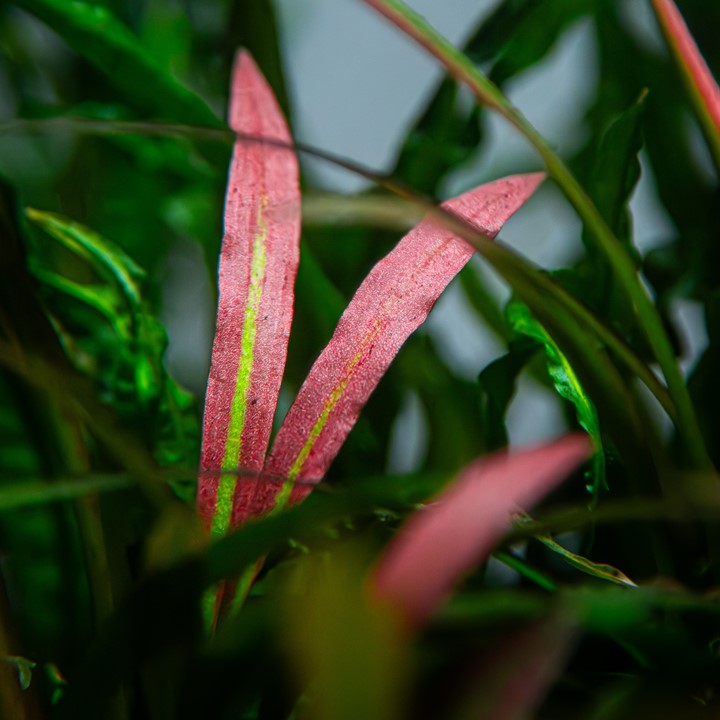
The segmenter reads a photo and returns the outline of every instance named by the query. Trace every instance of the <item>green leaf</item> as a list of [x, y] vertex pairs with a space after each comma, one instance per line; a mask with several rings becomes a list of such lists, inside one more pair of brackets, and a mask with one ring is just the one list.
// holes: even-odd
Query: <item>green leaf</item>
[[[367, 592], [365, 580], [367, 561], [359, 549], [345, 547], [330, 553], [302, 559], [288, 586], [277, 589], [284, 600], [283, 629], [299, 679], [309, 684], [304, 701], [309, 706], [307, 716], [324, 720], [364, 720], [368, 718], [395, 720], [401, 717], [408, 684], [409, 658], [408, 648], [395, 615], [385, 604], [374, 602]], [[298, 607], [304, 607], [302, 621], [298, 617]]]
[[110, 492], [131, 487], [137, 483], [127, 476], [109, 476], [107, 477], [87, 477], [64, 481], [58, 480], [52, 482], [32, 481], [25, 481], [21, 483], [9, 483], [0, 485], [0, 511], [11, 510], [24, 507], [67, 501], [88, 495], [104, 492]]
[[569, 565], [582, 572], [602, 580], [626, 587], [637, 587], [637, 585], [621, 571], [613, 566], [594, 562], [578, 554], [572, 552], [548, 536], [536, 536], [536, 539], [555, 553], [561, 556]]
[[680, 13], [673, 0], [653, 0], [652, 4], [672, 53], [681, 71], [695, 111], [699, 119], [718, 168], [720, 169], [720, 88], [712, 75]]
[[491, 451], [505, 447], [509, 444], [505, 419], [508, 407], [515, 393], [518, 376], [536, 351], [535, 343], [516, 341], [511, 344], [509, 352], [489, 364], [478, 376], [478, 387], [480, 394], [480, 405], [486, 450]]
[[140, 304], [140, 292], [138, 281], [145, 277], [144, 271], [136, 265], [134, 261], [118, 247], [89, 229], [60, 215], [28, 208], [25, 213], [29, 219], [70, 250], [87, 261], [96, 268], [102, 277], [117, 282], [132, 311], [138, 311]]
[[578, 422], [582, 428], [586, 430], [594, 442], [596, 450], [593, 460], [592, 483], [590, 489], [596, 500], [601, 490], [608, 490], [605, 475], [605, 459], [597, 412], [594, 405], [584, 390], [572, 366], [542, 325], [532, 316], [528, 307], [517, 300], [511, 300], [506, 307], [506, 316], [510, 325], [517, 334], [535, 339], [541, 344], [545, 351], [547, 359], [547, 368], [557, 393], [575, 406]]
[[[637, 101], [627, 110], [615, 118], [603, 135], [598, 147], [589, 182], [588, 191], [599, 211], [625, 248], [637, 268], [640, 264], [640, 255], [633, 242], [632, 221], [629, 205], [641, 171], [638, 155], [643, 145], [642, 121], [644, 117], [646, 92], [643, 92]], [[616, 327], [626, 337], [631, 337], [641, 344], [645, 356], [651, 356], [626, 296], [618, 285], [611, 267], [585, 232], [583, 238], [589, 254], [581, 261], [579, 272], [583, 279], [583, 297]]]
[[390, 383], [404, 383], [415, 392], [421, 401], [423, 414], [428, 426], [426, 455], [423, 467], [437, 471], [454, 472], [479, 455], [484, 448], [485, 430], [477, 400], [476, 388], [472, 382], [459, 377], [437, 356], [436, 344], [429, 336], [418, 334], [409, 338], [396, 360], [398, 373], [389, 376]]
[[489, 76], [496, 84], [501, 85], [543, 59], [553, 47], [565, 29], [579, 18], [589, 13], [596, 4], [591, 0], [511, 0], [501, 4], [466, 45], [466, 52], [477, 64], [495, 58]]
[[687, 462], [698, 468], [708, 468], [710, 463], [698, 426], [697, 418], [670, 342], [665, 332], [660, 315], [649, 296], [626, 252], [567, 165], [540, 135], [523, 114], [513, 106], [494, 83], [464, 54], [458, 50], [419, 15], [400, 0], [364, 0], [368, 4], [384, 16], [436, 58], [455, 77], [467, 85], [478, 101], [498, 113], [514, 126], [531, 144], [542, 158], [551, 177], [556, 181], [587, 226], [598, 246], [612, 267], [618, 283], [629, 300], [664, 375], [679, 418], [676, 426], [682, 437], [687, 454]]
[[77, 52], [102, 71], [130, 102], [150, 111], [159, 118], [192, 124], [219, 126], [220, 122], [204, 101], [165, 72], [155, 60], [145, 52], [138, 38], [105, 7], [80, 0], [14, 0], [15, 4], [33, 14], [54, 30]]
[[0, 658], [1, 661], [7, 664], [14, 666], [17, 670], [19, 683], [22, 690], [26, 690], [29, 689], [32, 679], [32, 671], [38, 664], [26, 658], [17, 656], [5, 656]]
[[458, 84], [447, 78], [442, 83], [421, 117], [408, 136], [401, 150], [393, 175], [412, 185], [416, 191], [433, 194], [448, 171], [467, 159], [481, 141], [480, 108], [463, 101]]
[[600, 142], [588, 189], [590, 195], [609, 226], [623, 243], [630, 256], [638, 262], [639, 258], [638, 251], [632, 243], [632, 225], [629, 204], [636, 185], [640, 177], [641, 171], [638, 155], [643, 145], [642, 124], [645, 112], [647, 92], [643, 91], [635, 103], [629, 108], [615, 118], [603, 135]]
[[238, 47], [244, 47], [251, 53], [267, 80], [284, 114], [288, 117], [290, 109], [283, 70], [283, 63], [279, 45], [279, 36], [273, 0], [231, 0], [225, 27], [224, 47], [229, 62]]
[[[52, 238], [92, 268], [100, 282], [79, 282], [66, 277], [48, 267], [50, 254], [39, 243], [34, 250], [32, 267], [36, 278], [55, 293], [52, 305], [66, 348], [77, 367], [84, 370], [104, 390], [105, 396], [123, 416], [144, 427], [157, 460], [162, 464], [183, 462], [192, 465], [197, 459], [199, 426], [194, 399], [169, 377], [164, 367], [163, 356], [167, 343], [165, 330], [144, 299], [142, 282], [146, 274], [121, 248], [84, 226], [56, 214], [29, 209], [26, 215]], [[84, 311], [87, 307], [99, 313], [112, 331], [108, 333], [93, 314]]]

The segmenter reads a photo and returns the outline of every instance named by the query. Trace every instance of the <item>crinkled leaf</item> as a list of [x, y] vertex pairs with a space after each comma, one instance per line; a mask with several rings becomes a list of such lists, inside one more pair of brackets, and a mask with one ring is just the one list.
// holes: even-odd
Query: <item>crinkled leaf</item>
[[[61, 339], [74, 364], [93, 378], [104, 391], [105, 397], [126, 419], [146, 425], [156, 459], [162, 464], [195, 461], [198, 429], [194, 398], [169, 377], [163, 365], [163, 356], [167, 343], [165, 330], [144, 299], [142, 283], [145, 273], [121, 248], [88, 228], [57, 214], [28, 209], [27, 217], [78, 258], [91, 267], [97, 279], [91, 282], [71, 279], [54, 271], [50, 254], [39, 240], [33, 248], [31, 267], [49, 299]], [[103, 317], [106, 324], [98, 324], [96, 312]]]
[[532, 315], [527, 306], [516, 300], [511, 300], [506, 307], [506, 315], [510, 325], [516, 333], [537, 340], [546, 352], [548, 372], [559, 395], [568, 400], [575, 406], [578, 422], [582, 428], [586, 430], [595, 443], [596, 451], [593, 462], [593, 480], [590, 488], [595, 499], [601, 490], [607, 489], [605, 474], [605, 461], [597, 411], [593, 403], [583, 388], [571, 364], [544, 328]]
[[[300, 200], [297, 159], [290, 150], [269, 145], [239, 141], [235, 144], [226, 197], [225, 228], [219, 268], [219, 307], [205, 407], [198, 506], [201, 514], [214, 534], [222, 534], [249, 516], [254, 483], [238, 483], [238, 472], [259, 473], [263, 466], [284, 369], [293, 310], [293, 291], [299, 256]], [[291, 138], [277, 102], [248, 52], [239, 52], [233, 72], [229, 122], [234, 131], [289, 143]]]
[[[611, 265], [619, 283], [626, 295], [666, 380], [669, 394], [673, 399], [678, 418], [676, 426], [682, 438], [689, 463], [699, 468], [708, 468], [709, 460], [698, 426], [698, 422], [673, 350], [663, 326], [661, 317], [640, 279], [630, 259], [569, 168], [520, 111], [510, 102], [490, 79], [421, 16], [400, 0], [365, 0], [365, 3], [381, 14], [438, 60], [453, 76], [467, 84], [478, 101], [499, 113], [519, 131], [539, 153], [552, 176], [560, 186], [592, 233], [593, 238]], [[613, 372], [615, 385], [623, 380]], [[604, 372], [605, 380], [609, 379], [609, 372]]]
[[397, 608], [411, 627], [418, 627], [424, 623], [461, 577], [486, 559], [519, 508], [528, 509], [550, 491], [587, 457], [591, 445], [585, 436], [571, 435], [543, 446], [513, 454], [500, 453], [480, 460], [466, 468], [459, 476], [436, 500], [414, 514], [391, 543], [374, 574], [375, 590], [378, 596]]

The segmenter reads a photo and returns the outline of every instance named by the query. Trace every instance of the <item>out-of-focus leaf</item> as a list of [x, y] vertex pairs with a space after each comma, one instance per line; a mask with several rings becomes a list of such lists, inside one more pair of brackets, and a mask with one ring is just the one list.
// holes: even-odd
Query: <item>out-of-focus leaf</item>
[[63, 0], [15, 0], [15, 4], [32, 13], [58, 33], [70, 46], [100, 69], [117, 88], [125, 94], [129, 101], [149, 110], [159, 118], [192, 124], [218, 126], [219, 121], [203, 100], [178, 82], [146, 54], [138, 38], [105, 7], [82, 0], [67, 2]]
[[[284, 631], [298, 675], [308, 684], [303, 703], [306, 716], [321, 720], [378, 718], [389, 720], [400, 718], [404, 697], [407, 691], [408, 649], [396, 620], [386, 607], [372, 601], [364, 590], [364, 563], [357, 549], [344, 548], [328, 557], [311, 557], [300, 563], [289, 587], [281, 591], [284, 601]], [[306, 608], [302, 622], [298, 622], [297, 606]]]
[[232, 57], [238, 47], [245, 47], [261, 69], [286, 117], [289, 115], [289, 106], [283, 71], [283, 65], [280, 50], [275, 8], [271, 0], [233, 0], [229, 5], [224, 38], [227, 57]]
[[364, 0], [368, 4], [433, 56], [455, 77], [465, 83], [479, 102], [495, 111], [513, 125], [539, 153], [552, 178], [557, 182], [590, 231], [599, 248], [612, 267], [619, 286], [626, 295], [665, 378], [679, 418], [676, 426], [686, 452], [686, 461], [698, 469], [708, 469], [710, 461], [699, 430], [697, 418], [671, 344], [662, 324], [662, 319], [626, 252], [567, 165], [520, 111], [508, 99], [490, 79], [421, 16], [400, 0]]
[[[466, 45], [466, 53], [478, 63], [495, 58], [489, 74], [490, 78], [500, 85], [532, 66], [546, 56], [565, 29], [592, 9], [595, 4], [590, 0], [512, 0], [501, 4]], [[496, 51], [490, 56], [491, 49]]]
[[578, 554], [572, 552], [548, 536], [536, 536], [538, 540], [551, 550], [562, 557], [571, 566], [582, 572], [602, 580], [626, 587], [637, 587], [637, 585], [620, 570], [607, 564], [596, 563]]
[[[665, 284], [657, 289], [663, 291], [662, 302], [672, 292], [699, 294], [716, 284], [720, 265], [720, 251], [713, 228], [715, 222], [718, 193], [716, 184], [699, 161], [692, 127], [688, 122], [687, 103], [683, 94], [680, 79], [674, 71], [671, 59], [639, 44], [618, 7], [612, 3], [598, 3], [595, 24], [600, 65], [599, 87], [604, 89], [597, 96], [588, 116], [594, 137], [590, 158], [593, 162], [597, 153], [597, 140], [614, 119], [632, 105], [645, 87], [649, 90], [645, 103], [643, 128], [649, 160], [660, 200], [677, 229], [677, 235], [670, 229], [655, 239], [673, 243], [652, 252], [646, 259], [646, 272], [651, 273], [656, 253], [667, 255], [671, 249], [674, 256]], [[720, 7], [714, 4], [685, 2], [684, 8], [695, 9], [696, 23], [709, 28], [717, 25]], [[692, 243], [683, 240], [687, 237], [693, 237]]]
[[[370, 517], [377, 509], [403, 511], [437, 491], [444, 478], [434, 474], [391, 478], [361, 478], [347, 490], [335, 492], [316, 491], [307, 501], [284, 512], [247, 524], [207, 547], [199, 557], [185, 560], [140, 582], [117, 611], [84, 661], [68, 671], [67, 697], [57, 709], [59, 718], [75, 718], [83, 716], [101, 717], [120, 680], [131, 677], [151, 658], [163, 657], [166, 650], [172, 651], [197, 641], [201, 633], [201, 597], [203, 592], [225, 578], [238, 576], [260, 557], [287, 547], [290, 538], [300, 543], [315, 539], [324, 528], [331, 528], [348, 517]], [[240, 623], [246, 612], [253, 612], [249, 604], [237, 618]], [[223, 628], [229, 631], [233, 620]]]
[[0, 661], [14, 667], [17, 671], [19, 683], [22, 690], [27, 690], [30, 686], [32, 679], [32, 671], [37, 665], [37, 663], [26, 658], [17, 656], [6, 656], [0, 657]]
[[[535, 0], [503, 0], [489, 16], [483, 20], [465, 45], [465, 53], [477, 64], [493, 62], [490, 77], [500, 85], [542, 59], [552, 47], [564, 29], [591, 7], [590, 0], [544, 0], [540, 4]], [[434, 194], [447, 173], [469, 158], [482, 141], [481, 124], [482, 108], [465, 103], [455, 79], [444, 79], [407, 137], [392, 174], [423, 193]]]
[[632, 223], [629, 207], [629, 203], [641, 172], [638, 156], [643, 144], [642, 121], [644, 116], [646, 92], [643, 92], [636, 102], [614, 120], [602, 137], [590, 181], [589, 192], [598, 209], [631, 255], [638, 259], [638, 251], [632, 243]]
[[481, 140], [479, 107], [465, 103], [456, 81], [446, 79], [440, 86], [432, 101], [408, 136], [398, 158], [393, 174], [409, 183], [420, 192], [433, 193], [448, 170], [468, 159]]
[[511, 300], [506, 307], [506, 314], [509, 323], [516, 333], [537, 340], [546, 351], [548, 372], [559, 395], [568, 400], [575, 406], [578, 422], [582, 428], [586, 430], [594, 442], [596, 450], [593, 461], [592, 483], [589, 488], [596, 500], [601, 491], [607, 488], [605, 473], [605, 459], [597, 411], [593, 403], [584, 390], [572, 366], [540, 323], [533, 318], [527, 306], [516, 300]]
[[694, 107], [702, 126], [719, 170], [720, 168], [720, 90], [673, 0], [651, 0], [664, 34], [680, 68]]
[[506, 341], [510, 340], [510, 333], [501, 308], [498, 301], [488, 289], [472, 264], [468, 264], [459, 275], [460, 285], [469, 304], [478, 314], [492, 331], [501, 339]]
[[576, 621], [567, 611], [560, 610], [556, 613], [514, 633], [506, 640], [500, 642], [474, 667], [472, 689], [461, 702], [461, 710], [453, 717], [457, 720], [472, 720], [476, 718], [492, 718], [496, 720], [525, 720], [533, 715], [562, 671], [572, 651], [578, 633]]
[[140, 35], [145, 52], [161, 67], [170, 74], [181, 74], [185, 70], [192, 42], [192, 25], [187, 13], [179, 0], [149, 0], [144, 5]]
[[98, 477], [80, 478], [72, 480], [47, 482], [36, 482], [28, 481], [20, 483], [3, 483], [0, 487], [0, 511], [10, 510], [23, 507], [66, 501], [87, 495], [105, 492], [110, 492], [131, 487], [136, 483], [127, 476], [109, 476], [105, 478]]
[[[476, 30], [465, 45], [465, 52], [478, 64], [494, 61], [498, 64], [508, 63], [503, 73], [498, 67], [496, 82], [501, 83], [513, 74], [518, 74], [543, 57], [554, 44], [562, 30], [577, 19], [583, 11], [583, 0], [572, 0], [563, 4], [563, 0], [502, 0]], [[542, 33], [531, 32], [542, 27]], [[590, 4], [585, 0], [584, 7], [589, 8]]]
[[26, 212], [27, 217], [70, 250], [81, 257], [100, 270], [105, 279], [110, 277], [121, 287], [123, 294], [129, 302], [131, 310], [135, 311], [139, 310], [140, 298], [138, 282], [144, 278], [145, 272], [136, 265], [132, 259], [119, 248], [113, 245], [88, 229], [59, 215], [29, 208]]
[[[200, 477], [197, 500], [199, 512], [214, 535], [221, 535], [256, 514], [251, 484], [237, 483], [237, 470], [258, 473], [262, 470], [283, 375], [292, 318], [295, 278], [299, 259], [300, 209], [299, 173], [297, 159], [291, 151], [270, 144], [236, 142], [226, 196], [225, 231], [219, 269], [220, 294], [217, 324], [205, 407]], [[241, 50], [236, 59], [231, 88], [230, 126], [238, 132], [290, 143], [288, 128], [272, 92], [249, 54]]]
[[457, 376], [438, 356], [435, 342], [427, 335], [413, 335], [409, 339], [396, 360], [397, 375], [391, 369], [388, 378], [390, 382], [403, 382], [416, 393], [422, 405], [422, 412], [427, 424], [427, 445], [423, 467], [441, 472], [455, 472], [480, 454], [484, 448], [485, 432], [477, 402], [477, 393], [473, 383]]
[[507, 446], [508, 438], [505, 417], [509, 405], [515, 393], [517, 380], [519, 375], [537, 349], [534, 343], [518, 341], [512, 343], [509, 352], [491, 363], [479, 374], [478, 381], [479, 397], [485, 448], [489, 451], [497, 450]]
[[[3, 585], [10, 598], [23, 598], [23, 602], [11, 605], [15, 622], [36, 653], [52, 654], [59, 659], [67, 659], [71, 638], [84, 638], [89, 630], [90, 604], [76, 516], [69, 507], [27, 509], [0, 513], [0, 548], [5, 558], [2, 571]], [[0, 362], [0, 487], [10, 482], [21, 483], [32, 477], [52, 478], [56, 475], [82, 468], [85, 451], [76, 420], [65, 415], [57, 402]], [[37, 297], [35, 284], [28, 270], [15, 197], [10, 187], [3, 182], [0, 186], [0, 344], [11, 352], [16, 363], [24, 367], [31, 365], [33, 356], [37, 353], [59, 368], [67, 369], [69, 364]]]
[[588, 456], [589, 444], [585, 436], [571, 435], [549, 444], [512, 455], [498, 454], [470, 465], [436, 500], [412, 516], [387, 550], [374, 574], [374, 589], [379, 598], [394, 606], [410, 627], [418, 627], [424, 624], [461, 576], [486, 559], [519, 507], [527, 508], [538, 501]]
[[[472, 247], [432, 220], [426, 220], [406, 235], [389, 255], [377, 264], [362, 284], [342, 317], [333, 337], [313, 367], [283, 423], [264, 469], [270, 476], [295, 480], [319, 481], [325, 473], [374, 388], [406, 339], [424, 320], [436, 299], [473, 254]], [[479, 227], [482, 232], [494, 236], [510, 216], [521, 207], [544, 177], [539, 174], [511, 177], [482, 186], [446, 203], [444, 207]], [[291, 498], [278, 487], [282, 504]], [[307, 493], [306, 487], [295, 499]]]
[[[643, 144], [642, 121], [644, 116], [646, 92], [643, 92], [637, 102], [613, 120], [600, 141], [590, 175], [588, 191], [598, 209], [638, 267], [640, 263], [640, 255], [633, 242], [632, 221], [629, 204], [640, 175], [640, 165], [638, 156]], [[588, 253], [577, 270], [579, 280], [576, 284], [586, 302], [595, 308], [626, 337], [630, 337], [643, 345], [644, 356], [650, 356], [642, 337], [642, 332], [638, 330], [626, 297], [613, 278], [612, 268], [585, 232], [584, 240]]]
[[699, 414], [702, 429], [714, 460], [720, 467], [720, 444], [716, 440], [720, 435], [720, 384], [718, 380], [718, 369], [720, 365], [720, 289], [706, 297], [705, 312], [705, 324], [708, 335], [708, 346], [701, 356], [690, 374], [688, 385]]

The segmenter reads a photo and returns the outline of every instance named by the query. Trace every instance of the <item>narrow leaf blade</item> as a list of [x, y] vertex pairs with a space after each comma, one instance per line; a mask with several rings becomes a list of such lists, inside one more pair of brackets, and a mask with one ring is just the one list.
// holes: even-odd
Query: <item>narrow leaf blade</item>
[[[363, 406], [406, 339], [425, 319], [441, 292], [472, 256], [474, 248], [432, 220], [425, 220], [405, 236], [391, 252], [376, 265], [361, 285], [342, 317], [331, 340], [313, 366], [278, 434], [265, 469], [267, 474], [295, 481], [317, 482], [322, 478], [354, 424]], [[508, 177], [480, 187], [444, 204], [444, 208], [475, 224], [484, 233], [494, 237], [506, 221], [531, 195], [543, 178], [542, 173]], [[273, 496], [260, 498], [256, 510], [267, 511], [275, 500]], [[308, 492], [306, 486], [295, 491], [295, 500]], [[279, 504], [287, 500], [282, 492], [277, 499]], [[277, 492], [277, 488], [269, 485], [267, 494]]]
[[562, 672], [574, 647], [578, 634], [577, 622], [570, 613], [557, 612], [516, 632], [508, 638], [498, 643], [483, 659], [473, 680], [472, 691], [462, 704], [462, 712], [457, 718], [491, 718], [495, 720], [525, 720], [534, 716], [550, 689]]
[[471, 464], [437, 500], [411, 517], [387, 550], [374, 576], [376, 595], [397, 607], [412, 628], [422, 625], [460, 577], [487, 557], [519, 508], [526, 510], [551, 490], [588, 456], [592, 446], [584, 435], [569, 435], [549, 444], [515, 454], [497, 454]]
[[712, 75], [675, 3], [671, 0], [652, 0], [654, 9], [671, 50], [681, 70], [695, 109], [719, 167], [720, 167], [720, 88]]
[[[238, 470], [255, 475], [262, 469], [283, 374], [293, 309], [293, 289], [299, 259], [300, 199], [297, 159], [292, 152], [275, 146], [238, 141], [235, 145], [226, 198], [225, 229], [219, 269], [220, 294], [217, 323], [206, 399], [198, 506], [201, 514], [215, 534], [222, 534], [243, 520], [248, 501], [239, 497], [252, 491], [253, 482], [238, 483]], [[239, 53], [233, 74], [229, 123], [236, 132], [290, 143], [290, 134], [273, 94], [248, 53]], [[275, 207], [283, 207], [283, 213], [271, 212]]]

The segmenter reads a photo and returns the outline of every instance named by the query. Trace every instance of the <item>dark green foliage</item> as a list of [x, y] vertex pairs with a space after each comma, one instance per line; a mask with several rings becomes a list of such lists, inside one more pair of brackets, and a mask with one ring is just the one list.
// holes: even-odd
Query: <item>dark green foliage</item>
[[[357, 602], [360, 586], [399, 524], [473, 458], [508, 447], [507, 413], [522, 375], [552, 391], [569, 427], [587, 431], [603, 452], [552, 495], [535, 519], [519, 520], [496, 557], [519, 574], [511, 585], [497, 574], [497, 562], [478, 569], [398, 661], [397, 693], [408, 717], [467, 718], [478, 693], [489, 698], [484, 669], [505, 651], [517, 667], [509, 641], [560, 616], [577, 626], [577, 643], [538, 718], [709, 718], [718, 712], [720, 513], [714, 468], [691, 471], [686, 448], [659, 405], [674, 409], [663, 387], [653, 384], [652, 352], [613, 269], [589, 231], [583, 231], [583, 255], [570, 267], [541, 272], [501, 245], [485, 243], [481, 254], [514, 291], [507, 310], [471, 265], [458, 278], [469, 307], [505, 347], [475, 378], [460, 377], [446, 362], [429, 332], [411, 337], [372, 397], [325, 481], [307, 501], [208, 546], [193, 511], [202, 397], [183, 389], [165, 365], [164, 293], [169, 257], [183, 244], [196, 242], [206, 263], [194, 277], [209, 276], [214, 291], [229, 143], [203, 135], [202, 128], [223, 128], [230, 63], [238, 45], [249, 47], [292, 123], [292, 96], [285, 84], [275, 5], [271, 0], [13, 0], [0, 1], [0, 78], [16, 120], [38, 122], [32, 133], [0, 124], [0, 446], [0, 716], [37, 719], [303, 718], [314, 690], [298, 667], [310, 657], [291, 629], [305, 626], [318, 637], [355, 648], [357, 667], [373, 667], [374, 640], [396, 649], [375, 623], [374, 611]], [[709, 343], [688, 373], [687, 385], [710, 459], [720, 464], [720, 186], [671, 56], [637, 36], [623, 0], [503, 0], [469, 36], [465, 51], [501, 89], [540, 63], [578, 22], [591, 27], [597, 44], [598, 75], [580, 148], [567, 161], [628, 256], [648, 281], [678, 356], [687, 330], [677, 322], [676, 301], [698, 303], [703, 313]], [[305, 227], [283, 402], [296, 391], [363, 277], [399, 236], [373, 227]], [[394, 176], [413, 191], [435, 197], [455, 170], [486, 149], [481, 109], [454, 80], [443, 79], [399, 149]], [[238, 576], [262, 555], [268, 559], [243, 609], [208, 639], [201, 622], [202, 593], [222, 578]], [[407, 397], [416, 397], [428, 435], [414, 474], [392, 478], [385, 473], [392, 442], [405, 441], [395, 422]], [[647, 253], [637, 247], [630, 203], [645, 165], [655, 178], [652, 192], [673, 228]], [[678, 1], [714, 76], [720, 78], [720, 2]], [[333, 676], [348, 693], [382, 686], [381, 669], [360, 678]], [[570, 563], [532, 538], [547, 535], [579, 556]], [[605, 565], [627, 574], [640, 588], [621, 588], [608, 581]], [[49, 29], [51, 52], [26, 28]], [[373, 717], [392, 717], [391, 700], [372, 708]], [[20, 702], [8, 715], [8, 680]], [[33, 670], [25, 691], [17, 669]], [[105, 123], [91, 134], [82, 119]], [[166, 132], [177, 125], [190, 126], [177, 136]], [[645, 381], [660, 401], [638, 388]]]

